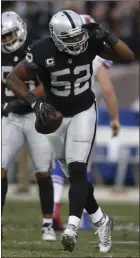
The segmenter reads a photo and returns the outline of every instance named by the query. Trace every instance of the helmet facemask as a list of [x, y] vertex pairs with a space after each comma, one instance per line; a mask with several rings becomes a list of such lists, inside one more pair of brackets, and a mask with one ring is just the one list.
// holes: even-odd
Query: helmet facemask
[[55, 44], [59, 51], [63, 51], [69, 54], [70, 55], [75, 55], [75, 56], [80, 54], [86, 50], [88, 45], [88, 39], [89, 37], [87, 32], [84, 28], [80, 27], [77, 27], [73, 29], [69, 30], [69, 32], [62, 32], [61, 35], [56, 35], [56, 34], [53, 29], [53, 27], [50, 23], [50, 33]]

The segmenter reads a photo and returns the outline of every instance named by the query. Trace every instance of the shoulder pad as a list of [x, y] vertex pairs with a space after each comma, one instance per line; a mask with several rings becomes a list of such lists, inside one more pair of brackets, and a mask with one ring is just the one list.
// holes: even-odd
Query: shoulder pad
[[31, 58], [33, 57], [34, 62], [38, 65], [42, 66], [44, 62], [45, 59], [48, 58], [52, 57], [54, 54], [54, 49], [51, 38], [50, 37], [46, 37], [46, 38], [35, 41], [33, 44], [28, 47], [26, 53], [27, 51], [27, 57]]

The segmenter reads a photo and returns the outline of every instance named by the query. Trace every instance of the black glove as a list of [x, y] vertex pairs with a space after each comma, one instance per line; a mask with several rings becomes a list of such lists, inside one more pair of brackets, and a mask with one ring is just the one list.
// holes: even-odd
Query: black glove
[[30, 104], [35, 113], [36, 117], [37, 124], [38, 123], [39, 123], [45, 126], [47, 125], [47, 120], [51, 119], [49, 118], [55, 119], [56, 117], [56, 111], [54, 107], [49, 104], [44, 101], [46, 100], [40, 100], [40, 97], [38, 97], [31, 93], [29, 93], [24, 99], [26, 103]]
[[9, 106], [8, 103], [4, 103], [6, 104], [2, 104], [1, 107], [1, 116], [3, 116], [7, 117], [10, 112]]
[[2, 117], [3, 116], [7, 117], [10, 114], [8, 113], [13, 113], [22, 115], [26, 114], [27, 110], [29, 112], [31, 108], [29, 105], [30, 104], [25, 103], [21, 103], [19, 99], [15, 99], [17, 100], [14, 100], [8, 103], [3, 104], [1, 110]]
[[55, 119], [56, 117], [56, 111], [54, 107], [44, 101], [40, 100], [38, 100], [34, 106], [33, 109], [35, 113], [36, 117], [36, 121], [44, 126], [47, 126], [50, 120], [51, 119]]
[[105, 42], [111, 47], [112, 47], [117, 44], [118, 40], [115, 36], [111, 34], [108, 30], [103, 28], [100, 24], [96, 23], [91, 23], [87, 24], [84, 24], [83, 27], [87, 29], [90, 37], [96, 40], [104, 41]]

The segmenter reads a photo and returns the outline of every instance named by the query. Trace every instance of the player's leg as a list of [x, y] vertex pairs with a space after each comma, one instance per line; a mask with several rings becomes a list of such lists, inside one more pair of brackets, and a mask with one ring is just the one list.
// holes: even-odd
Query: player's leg
[[95, 108], [91, 108], [85, 111], [78, 114], [73, 117], [67, 131], [66, 152], [66, 161], [68, 165], [69, 171], [70, 180], [69, 199], [69, 211], [68, 226], [64, 232], [61, 236], [62, 244], [64, 245], [64, 249], [72, 251], [75, 245], [81, 218], [82, 213], [85, 206], [86, 200], [88, 193], [88, 185], [87, 176], [86, 163], [89, 152], [91, 147], [91, 143], [93, 138], [93, 131], [91, 131], [91, 127], [94, 130], [96, 118]]
[[5, 202], [7, 192], [8, 188], [8, 181], [7, 176], [9, 164], [10, 165], [14, 159], [16, 154], [20, 149], [23, 145], [25, 140], [24, 136], [20, 127], [21, 123], [20, 122], [17, 118], [14, 117], [14, 115], [10, 114], [9, 117], [3, 117], [2, 120], [2, 160], [1, 183], [1, 213], [3, 213], [3, 210]]
[[[77, 234], [83, 209], [85, 207], [89, 214], [91, 215], [93, 223], [97, 226], [98, 232], [102, 230], [103, 236], [99, 235], [102, 245], [104, 240], [110, 241], [111, 235], [111, 228], [112, 222], [108, 216], [104, 216], [93, 195], [93, 188], [92, 184], [87, 181], [87, 163], [91, 148], [94, 141], [95, 136], [96, 120], [96, 112], [94, 104], [91, 108], [73, 117], [71, 124], [68, 129], [66, 148], [66, 160], [69, 165], [70, 181], [71, 184], [69, 194], [69, 200], [70, 204], [69, 211], [68, 227], [67, 228], [62, 235], [62, 242], [64, 246], [67, 250], [73, 250], [76, 242]], [[110, 248], [110, 244], [109, 242], [108, 248]]]
[[[87, 209], [84, 209], [82, 215], [80, 224], [80, 228], [84, 230], [91, 229], [93, 229], [93, 225], [90, 220], [88, 213], [86, 210]], [[93, 183], [93, 181], [91, 169], [91, 160], [93, 159], [91, 159], [93, 155], [92, 152], [92, 150], [90, 156], [87, 167], [87, 176], [88, 180], [92, 185]]]
[[53, 169], [51, 173], [52, 181], [53, 181], [54, 195], [54, 205], [53, 222], [53, 228], [56, 230], [62, 230], [64, 228], [63, 221], [61, 215], [61, 200], [64, 188], [65, 175], [62, 170], [58, 161], [54, 159], [54, 164]]
[[66, 165], [65, 158], [65, 144], [66, 134], [67, 128], [71, 120], [71, 118], [63, 118], [62, 124], [61, 125], [56, 132], [53, 133], [48, 135], [47, 137], [50, 143], [51, 143], [52, 151], [56, 159], [58, 160], [63, 172], [67, 175], [68, 170], [68, 166]]
[[52, 155], [50, 143], [48, 141], [46, 135], [40, 134], [36, 132], [34, 125], [35, 116], [33, 113], [25, 116], [24, 115], [25, 127], [25, 133], [30, 152], [30, 154], [33, 166], [34, 172], [35, 172], [38, 186], [42, 215], [42, 239], [47, 241], [56, 240], [56, 236], [54, 231], [52, 227], [53, 219], [53, 208], [54, 204], [53, 197], [54, 199], [53, 190], [53, 186], [52, 179], [50, 173], [50, 172], [52, 168]]
[[[84, 209], [82, 215], [80, 223], [80, 229], [86, 230], [93, 229], [93, 224], [91, 222], [88, 212], [87, 213], [86, 209]], [[91, 174], [91, 172], [87, 172], [88, 183], [89, 181], [92, 185], [93, 184]]]

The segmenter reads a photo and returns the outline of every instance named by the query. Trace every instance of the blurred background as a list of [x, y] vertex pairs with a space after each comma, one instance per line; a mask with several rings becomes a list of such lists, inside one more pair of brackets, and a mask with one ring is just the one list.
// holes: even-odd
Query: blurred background
[[[115, 33], [120, 39], [124, 40], [134, 52], [136, 56], [136, 62], [128, 65], [121, 63], [114, 64], [109, 70], [118, 100], [119, 106], [120, 121], [122, 126], [120, 135], [115, 138], [111, 138], [111, 131], [109, 127], [110, 119], [101, 97], [98, 104], [99, 112], [98, 130], [95, 145], [88, 168], [92, 173], [93, 181], [95, 185], [105, 187], [112, 186], [116, 189], [126, 189], [126, 187], [132, 187], [136, 190], [139, 184], [139, 77], [140, 37], [140, 25], [139, 2], [135, 0], [131, 1], [85, 1], [81, 0], [69, 1], [60, 0], [54, 1], [38, 1], [1, 1], [1, 8], [2, 12], [10, 10], [17, 12], [26, 22], [28, 26], [29, 37], [33, 40], [44, 37], [48, 34], [48, 24], [50, 19], [54, 13], [62, 9], [70, 9], [74, 10], [80, 14], [89, 14], [98, 22], [108, 29]], [[35, 180], [31, 167], [26, 147], [26, 146], [25, 147], [9, 169], [9, 181], [11, 185], [16, 185], [15, 192], [30, 191], [30, 183], [33, 187]], [[12, 192], [9, 192], [9, 199]]]

